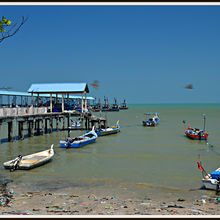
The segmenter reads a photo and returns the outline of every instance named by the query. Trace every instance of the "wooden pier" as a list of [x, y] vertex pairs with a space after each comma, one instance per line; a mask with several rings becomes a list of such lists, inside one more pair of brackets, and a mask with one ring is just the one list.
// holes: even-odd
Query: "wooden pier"
[[[82, 121], [82, 127], [79, 129], [86, 130], [90, 130], [94, 126], [99, 127], [102, 125], [106, 126], [106, 119], [102, 118], [96, 117], [89, 112], [87, 113], [81, 113], [73, 111], [63, 112], [56, 112], [48, 113], [47, 108], [43, 107], [39, 108], [35, 108], [31, 107], [32, 108], [8, 108], [0, 109], [0, 131], [2, 131], [2, 127], [3, 123], [7, 123], [8, 127], [8, 141], [13, 143], [13, 129], [17, 124], [17, 135], [19, 140], [24, 139], [24, 124], [26, 123], [28, 130], [28, 136], [33, 138], [34, 134], [39, 135], [43, 135], [48, 132], [50, 133], [54, 130], [53, 125], [55, 124], [55, 130], [58, 131], [61, 124], [61, 130], [67, 130], [71, 128], [71, 117], [80, 117]], [[0, 140], [2, 138], [0, 134]], [[55, 123], [54, 122], [55, 119]]]

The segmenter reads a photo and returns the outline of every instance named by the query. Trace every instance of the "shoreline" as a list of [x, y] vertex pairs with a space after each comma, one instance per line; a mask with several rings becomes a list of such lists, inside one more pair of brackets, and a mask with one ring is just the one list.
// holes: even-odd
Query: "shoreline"
[[28, 189], [16, 187], [11, 188], [11, 183], [5, 185], [5, 193], [3, 187], [2, 190], [1, 201], [3, 197], [8, 197], [8, 202], [6, 206], [1, 202], [0, 209], [0, 215], [4, 216], [25, 215], [49, 216], [54, 215], [81, 216], [105, 216], [105, 215], [114, 217], [117, 216], [145, 216], [147, 217], [154, 216], [158, 217], [163, 216], [163, 217], [172, 215], [175, 216], [185, 216], [183, 217], [198, 215], [217, 217], [220, 215], [220, 195], [216, 196], [203, 195], [195, 199], [189, 199], [178, 197], [177, 193], [170, 199], [164, 197], [158, 198], [152, 198], [149, 196], [144, 195], [141, 197], [133, 194], [130, 190], [126, 189], [117, 193], [111, 189], [101, 190], [97, 188], [87, 189], [83, 189], [79, 187], [75, 187], [71, 186], [64, 189], [45, 190], [39, 191], [35, 190], [30, 192]]

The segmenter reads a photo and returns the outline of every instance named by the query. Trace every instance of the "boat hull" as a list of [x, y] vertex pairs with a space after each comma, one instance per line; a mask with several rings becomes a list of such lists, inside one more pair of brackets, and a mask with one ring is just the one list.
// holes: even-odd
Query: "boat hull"
[[[47, 163], [51, 161], [54, 154], [53, 146], [52, 144], [51, 149], [44, 151], [21, 157], [19, 158], [18, 156], [16, 159], [8, 161], [4, 163], [3, 164], [5, 168], [6, 169], [10, 169], [14, 171], [15, 169], [18, 170], [27, 170], [38, 167]], [[18, 165], [15, 165], [16, 164]]]
[[64, 148], [79, 148], [88, 144], [94, 143], [96, 140], [96, 138], [92, 139], [84, 141], [75, 142], [74, 144], [74, 142], [70, 144], [66, 141], [65, 140], [61, 140], [60, 142], [60, 146]]
[[215, 179], [203, 179], [202, 181], [206, 189], [215, 190], [216, 190], [217, 184], [217, 180]]
[[193, 140], [207, 140], [207, 137], [200, 137], [197, 135], [191, 135], [187, 133], [185, 133], [187, 137]]
[[[38, 164], [34, 164], [29, 166], [19, 166], [15, 169], [20, 170], [29, 170], [43, 165], [51, 161], [53, 159], [51, 158], [48, 159], [44, 161], [39, 162]], [[12, 166], [5, 165], [5, 167], [4, 165], [5, 169], [11, 169], [14, 167]]]
[[98, 131], [96, 132], [98, 136], [104, 136], [118, 133], [119, 131], [119, 129], [114, 129], [110, 131]]
[[208, 136], [208, 133], [203, 132], [202, 134], [199, 134], [199, 132], [195, 132], [193, 128], [190, 127], [186, 129], [185, 132], [186, 137], [187, 137], [193, 140], [207, 140]]
[[152, 123], [152, 122], [147, 121], [143, 121], [143, 126], [152, 127], [156, 127], [159, 123], [159, 121], [156, 121]]
[[100, 129], [96, 131], [96, 134], [99, 136], [104, 136], [118, 133], [119, 131], [120, 133], [120, 129], [119, 120], [118, 122], [117, 120], [116, 125], [109, 127], [105, 129]]

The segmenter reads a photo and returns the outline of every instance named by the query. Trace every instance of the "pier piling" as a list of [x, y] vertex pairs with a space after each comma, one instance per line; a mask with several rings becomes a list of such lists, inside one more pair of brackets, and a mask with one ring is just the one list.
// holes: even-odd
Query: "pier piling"
[[51, 118], [49, 119], [50, 123], [50, 134], [53, 130], [53, 119]]
[[8, 140], [9, 142], [13, 141], [13, 134], [12, 127], [13, 129], [12, 125], [12, 121], [8, 122]]
[[18, 138], [23, 140], [24, 138], [23, 125], [23, 121], [19, 121], [18, 124], [18, 129], [19, 131]]
[[[17, 136], [19, 140], [23, 140], [25, 136], [24, 133], [25, 132], [24, 128], [26, 122], [28, 137], [32, 137], [35, 135], [43, 135], [49, 132], [53, 132], [53, 126], [55, 127], [57, 132], [60, 128], [64, 130], [71, 128], [71, 117], [76, 117], [81, 119], [81, 130], [89, 130], [92, 124], [93, 127], [97, 122], [99, 127], [101, 123], [106, 123], [104, 118], [95, 117], [90, 113], [75, 113], [77, 112], [72, 113], [68, 112], [68, 113], [64, 112], [54, 113], [37, 113], [33, 114], [33, 112], [37, 112], [36, 109], [32, 111], [20, 109], [19, 112], [22, 114], [18, 115], [10, 115], [0, 116], [0, 131], [1, 131], [4, 124], [8, 125], [8, 133], [7, 135], [9, 143], [15, 141]], [[2, 143], [2, 138], [4, 132], [0, 132], [0, 139], [0, 143]]]

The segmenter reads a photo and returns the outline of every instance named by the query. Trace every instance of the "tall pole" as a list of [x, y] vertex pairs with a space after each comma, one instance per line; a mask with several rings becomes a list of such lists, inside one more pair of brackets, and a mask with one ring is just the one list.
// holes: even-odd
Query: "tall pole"
[[83, 108], [84, 104], [83, 99], [83, 94], [85, 93], [82, 93], [81, 108], [81, 112], [83, 113]]
[[31, 94], [31, 105], [33, 106], [34, 103], [33, 98], [33, 91]]
[[85, 108], [87, 111], [87, 94], [85, 90]]
[[206, 117], [205, 116], [207, 115], [203, 114], [204, 124], [203, 132], [204, 130], [205, 132], [205, 127]]
[[64, 94], [62, 92], [62, 112], [64, 112]]
[[37, 95], [37, 108], [39, 105], [39, 92]]
[[50, 95], [50, 111], [52, 114], [52, 92]]

